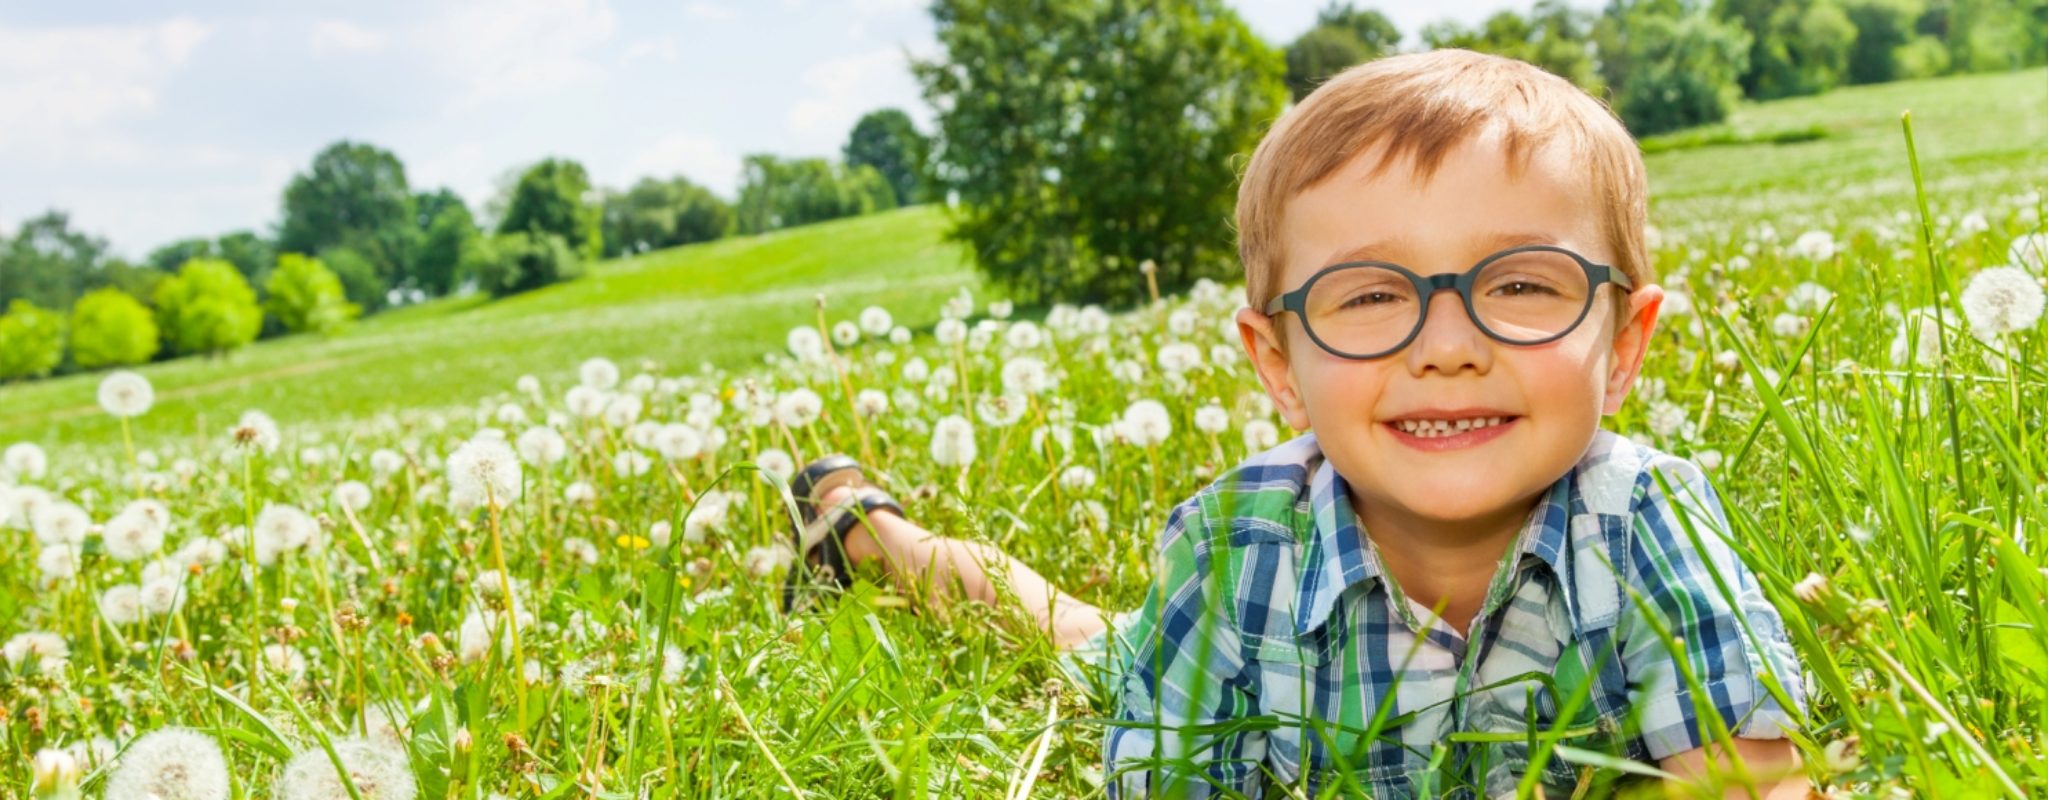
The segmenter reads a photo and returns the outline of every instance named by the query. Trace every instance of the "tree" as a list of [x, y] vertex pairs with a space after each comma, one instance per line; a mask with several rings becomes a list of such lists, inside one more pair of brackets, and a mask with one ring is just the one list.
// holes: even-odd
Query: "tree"
[[820, 158], [783, 159], [769, 154], [755, 154], [744, 157], [741, 186], [735, 210], [738, 228], [742, 233], [757, 233], [894, 208], [894, 193], [881, 173], [866, 165], [850, 167]]
[[79, 367], [90, 369], [111, 366], [125, 366], [147, 363], [160, 349], [158, 328], [149, 309], [127, 293], [115, 288], [102, 288], [84, 294], [73, 307], [70, 329], [70, 348], [73, 360]]
[[68, 213], [53, 209], [23, 222], [0, 252], [0, 304], [23, 298], [42, 308], [66, 309], [84, 290], [103, 284], [108, 245], [104, 239], [73, 229]]
[[201, 258], [186, 262], [175, 275], [160, 283], [153, 298], [160, 332], [172, 351], [181, 354], [220, 354], [243, 346], [254, 340], [261, 327], [262, 313], [256, 303], [254, 293], [239, 271], [229, 261]]
[[307, 332], [329, 333], [341, 328], [360, 313], [360, 307], [347, 301], [341, 281], [320, 260], [289, 252], [280, 258], [277, 266], [267, 280], [264, 308], [290, 333]]
[[924, 201], [925, 163], [930, 147], [928, 139], [916, 129], [909, 116], [901, 110], [891, 108], [870, 112], [862, 117], [853, 128], [843, 151], [844, 163], [851, 167], [867, 165], [878, 171], [893, 189], [893, 206], [906, 206]]
[[1595, 65], [1594, 53], [1591, 40], [1592, 15], [1558, 0], [1539, 0], [1526, 17], [1512, 10], [1502, 10], [1491, 16], [1478, 28], [1468, 28], [1454, 21], [1443, 21], [1426, 26], [1421, 33], [1425, 43], [1432, 48], [1459, 47], [1523, 60], [1565, 78], [1595, 94], [1604, 93]]
[[466, 205], [457, 196], [451, 203], [434, 203], [435, 211], [428, 224], [416, 255], [415, 274], [419, 287], [431, 295], [446, 295], [455, 288], [458, 272], [465, 257], [478, 241], [479, 231]]
[[369, 144], [340, 141], [319, 152], [308, 171], [294, 176], [285, 190], [277, 250], [312, 255], [344, 247], [354, 250], [372, 265], [379, 285], [375, 294], [381, 297], [385, 289], [403, 285], [410, 279], [410, 260], [420, 232], [413, 198], [402, 162], [392, 153]]
[[220, 236], [215, 240], [213, 251], [217, 257], [233, 264], [254, 287], [265, 284], [269, 272], [276, 263], [278, 257], [275, 245], [252, 231], [237, 231]]
[[942, 188], [958, 194], [961, 206], [947, 237], [970, 244], [978, 267], [1023, 302], [1078, 301], [1135, 302], [1147, 291], [1139, 262], [1154, 261], [1161, 291], [1174, 291], [1204, 276], [1224, 278], [1236, 273], [1231, 221], [1237, 172], [1233, 162], [1248, 153], [1285, 103], [1284, 61], [1219, 0], [938, 0], [932, 6], [944, 57], [912, 63], [925, 97], [939, 113], [935, 170]]
[[373, 309], [383, 307], [386, 303], [390, 289], [380, 280], [373, 263], [362, 254], [350, 247], [336, 247], [320, 252], [317, 257], [322, 263], [340, 282], [346, 299], [359, 307]]
[[25, 299], [16, 298], [8, 302], [6, 315], [0, 317], [0, 380], [43, 377], [53, 371], [62, 360], [64, 339], [64, 323], [61, 315], [44, 309]]
[[579, 276], [583, 264], [563, 238], [551, 233], [522, 231], [497, 235], [479, 241], [478, 246], [469, 251], [462, 268], [465, 277], [474, 279], [479, 287], [495, 296], [503, 296], [534, 289]]
[[536, 164], [525, 171], [514, 188], [498, 228], [500, 234], [525, 233], [544, 233], [557, 235], [581, 258], [594, 260], [602, 255], [601, 208], [587, 200], [593, 192], [584, 166], [574, 160], [550, 158]]
[[1630, 131], [1638, 137], [1723, 120], [1740, 95], [1739, 77], [1751, 39], [1742, 29], [1675, 0], [1617, 0], [1609, 6], [1596, 27], [1602, 77], [1615, 91], [1615, 109]]
[[603, 238], [607, 257], [723, 238], [734, 229], [734, 215], [731, 206], [708, 190], [681, 176], [668, 180], [645, 177], [625, 193], [607, 192], [603, 207]]

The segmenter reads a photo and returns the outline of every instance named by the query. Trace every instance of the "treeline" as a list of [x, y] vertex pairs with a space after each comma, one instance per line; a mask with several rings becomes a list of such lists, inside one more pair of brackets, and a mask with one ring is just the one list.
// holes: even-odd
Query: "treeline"
[[[1582, 10], [1559, 0], [1538, 0], [1529, 11], [1501, 10], [1475, 26], [1446, 20], [1421, 29], [1418, 44], [1427, 49], [1454, 47], [1506, 55], [1534, 63], [1610, 100], [1633, 132], [1640, 136], [1722, 120], [1738, 98], [1765, 100], [1820, 93], [1837, 86], [2020, 68], [2048, 63], [2048, 0], [1717, 0], [1708, 4], [1683, 0], [1611, 0], [1603, 11]], [[1340, 69], [1402, 48], [1403, 36], [1381, 12], [1344, 3], [1325, 7], [1313, 28], [1286, 47], [1287, 85], [1297, 100]]]
[[105, 239], [74, 228], [68, 213], [55, 209], [24, 221], [0, 246], [0, 381], [146, 362], [156, 358], [229, 352], [260, 337], [335, 331], [361, 315], [459, 292], [518, 293], [577, 276], [594, 260], [876, 211], [925, 201], [929, 184], [921, 169], [930, 145], [903, 111], [886, 108], [864, 116], [850, 134], [840, 160], [749, 155], [733, 203], [684, 177], [646, 178], [624, 190], [596, 190], [580, 162], [553, 157], [531, 165], [483, 207], [474, 210], [452, 189], [415, 189], [397, 155], [371, 144], [345, 141], [328, 146], [284, 187], [278, 224], [272, 232], [240, 231], [167, 243], [136, 262], [112, 254]]
[[1346, 67], [1401, 50], [1461, 47], [1521, 58], [1577, 83], [1609, 102], [1636, 136], [1722, 121], [1740, 98], [1769, 99], [1824, 91], [1834, 86], [1975, 71], [2014, 69], [2048, 63], [2048, 0], [1612, 0], [1595, 12], [1552, 0], [1497, 13], [1477, 25], [1435, 22], [1410, 40], [1377, 10], [1346, 2], [1325, 6], [1311, 29], [1280, 48], [1257, 37], [1223, 0], [935, 0], [931, 5], [943, 54], [912, 66], [937, 119], [932, 169], [937, 191], [960, 202], [947, 237], [968, 245], [977, 267], [1018, 301], [1136, 303], [1154, 291], [1176, 291], [1203, 277], [1226, 279], [1238, 274], [1231, 223], [1237, 172], [1265, 129], [1287, 105]]

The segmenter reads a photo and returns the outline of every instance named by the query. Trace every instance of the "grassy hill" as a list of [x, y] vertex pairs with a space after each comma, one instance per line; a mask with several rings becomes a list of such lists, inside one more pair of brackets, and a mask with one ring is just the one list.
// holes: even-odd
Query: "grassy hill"
[[[644, 359], [675, 369], [702, 362], [735, 368], [779, 347], [788, 328], [812, 319], [814, 295], [827, 295], [833, 319], [847, 319], [869, 304], [883, 304], [901, 324], [918, 328], [936, 320], [941, 300], [964, 286], [985, 293], [962, 248], [941, 242], [943, 210], [919, 207], [769, 234], [673, 249], [600, 265], [581, 280], [497, 302], [462, 297], [379, 315], [334, 338], [301, 336], [263, 342], [223, 359], [180, 359], [143, 368], [160, 393], [149, 429], [214, 436], [246, 408], [260, 408], [289, 424], [320, 424], [395, 410], [460, 405], [531, 372], [555, 387], [585, 357], [605, 354], [631, 370]], [[1939, 210], [1956, 211], [1965, 200], [2048, 186], [2048, 69], [1958, 77], [1839, 90], [1819, 97], [1744, 106], [1721, 130], [1735, 145], [1696, 135], [1646, 157], [1653, 196], [1652, 220], [1668, 230], [1713, 232], [1717, 220], [1775, 209], [1780, 221], [1821, 226], [1861, 203], [1907, 210], [1912, 196], [1898, 120], [1900, 110], [1913, 109], [1919, 148]], [[0, 388], [0, 442], [29, 439], [51, 447], [108, 443], [119, 430], [92, 402], [98, 373]], [[1807, 127], [1826, 132], [1820, 139], [1792, 143], [1740, 142]]]

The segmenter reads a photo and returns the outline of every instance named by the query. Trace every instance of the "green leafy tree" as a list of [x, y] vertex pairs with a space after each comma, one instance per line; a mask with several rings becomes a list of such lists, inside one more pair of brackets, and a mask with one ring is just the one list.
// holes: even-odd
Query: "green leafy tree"
[[820, 158], [785, 159], [766, 154], [754, 154], [743, 159], [742, 181], [735, 213], [740, 232], [757, 233], [894, 208], [894, 191], [880, 172], [867, 165], [849, 167]]
[[16, 298], [8, 302], [6, 315], [0, 317], [0, 380], [43, 377], [54, 370], [63, 359], [64, 321], [60, 314], [42, 308], [27, 300]]
[[869, 112], [856, 123], [843, 150], [844, 163], [851, 167], [863, 165], [871, 166], [882, 175], [893, 190], [894, 206], [906, 206], [924, 201], [925, 163], [930, 147], [928, 139], [918, 131], [909, 116], [901, 110], [891, 108]]
[[467, 255], [463, 265], [463, 275], [476, 281], [479, 288], [496, 297], [532, 290], [581, 275], [583, 263], [562, 237], [551, 233], [522, 231], [497, 235], [481, 240]]
[[1231, 225], [1237, 162], [1249, 152], [1285, 103], [1284, 61], [1219, 0], [939, 0], [931, 5], [944, 57], [912, 64], [927, 101], [939, 111], [935, 171], [942, 186], [961, 201], [948, 238], [970, 244], [978, 268], [1025, 303], [1058, 300], [1132, 303], [1146, 294], [1146, 279], [1137, 266], [1151, 259], [1162, 291], [1174, 291], [1203, 276], [1226, 278], [1237, 272]]
[[345, 299], [361, 308], [380, 308], [387, 302], [389, 289], [380, 278], [373, 263], [364, 255], [350, 247], [335, 247], [321, 252], [317, 256], [321, 263], [341, 282]]
[[80, 368], [93, 369], [110, 366], [124, 366], [146, 363], [158, 352], [160, 345], [158, 329], [151, 311], [132, 296], [118, 289], [108, 287], [94, 290], [83, 295], [73, 307], [70, 328], [70, 348], [73, 360]]
[[590, 201], [592, 190], [585, 167], [573, 160], [550, 158], [536, 164], [525, 171], [511, 193], [498, 228], [500, 234], [527, 233], [547, 233], [560, 237], [578, 257], [594, 260], [602, 255], [601, 207]]
[[1454, 21], [1443, 21], [1426, 26], [1422, 32], [1423, 41], [1431, 48], [1463, 48], [1515, 58], [1541, 67], [1597, 94], [1604, 92], [1596, 69], [1592, 39], [1593, 15], [1558, 0], [1539, 0], [1527, 16], [1512, 10], [1502, 10], [1489, 17], [1477, 28], [1467, 27]]
[[1619, 0], [1609, 6], [1596, 27], [1602, 77], [1615, 91], [1614, 107], [1633, 135], [1642, 136], [1724, 120], [1740, 96], [1739, 78], [1751, 39], [1742, 29], [1689, 5], [1671, 0]]
[[213, 252], [215, 256], [233, 264], [253, 286], [263, 286], [267, 280], [268, 274], [277, 261], [278, 255], [274, 243], [251, 231], [237, 231], [218, 237], [214, 243]]
[[436, 204], [436, 210], [427, 227], [416, 257], [415, 274], [419, 287], [431, 295], [446, 295], [454, 289], [463, 260], [479, 239], [479, 230], [467, 206], [456, 197], [452, 203]]
[[603, 210], [604, 242], [607, 256], [628, 254], [721, 238], [732, 231], [735, 223], [732, 207], [707, 189], [681, 176], [670, 179], [644, 178], [624, 193], [606, 193]]
[[277, 267], [270, 273], [266, 287], [265, 309], [290, 333], [308, 332], [329, 333], [340, 329], [360, 313], [360, 307], [347, 301], [341, 281], [320, 260], [289, 252], [280, 257]]
[[406, 284], [410, 278], [410, 262], [421, 231], [403, 163], [390, 152], [369, 144], [341, 141], [318, 153], [308, 171], [294, 176], [285, 191], [277, 245], [278, 251], [322, 255], [342, 246], [357, 252], [372, 265], [379, 284], [376, 302], [363, 304], [367, 310], [380, 306], [384, 290]]
[[23, 222], [0, 251], [0, 304], [23, 298], [43, 308], [67, 309], [86, 289], [105, 284], [108, 245], [104, 239], [72, 228], [69, 213], [53, 209]]
[[241, 273], [230, 263], [223, 260], [202, 258], [186, 262], [176, 274], [159, 284], [153, 298], [159, 330], [170, 349], [177, 354], [221, 354], [243, 346], [254, 340], [261, 327], [263, 317], [253, 291]]

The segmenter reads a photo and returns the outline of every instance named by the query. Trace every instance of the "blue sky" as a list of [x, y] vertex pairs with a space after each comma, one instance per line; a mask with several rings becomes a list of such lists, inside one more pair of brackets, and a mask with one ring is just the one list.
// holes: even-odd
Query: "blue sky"
[[[664, 3], [602, 0], [459, 0], [455, 2], [211, 2], [167, 4], [125, 0], [89, 3], [0, 0], [0, 231], [52, 206], [69, 210], [76, 226], [109, 238], [117, 252], [133, 258], [176, 238], [273, 227], [283, 186], [320, 148], [343, 137], [376, 143], [399, 155], [415, 188], [450, 186], [476, 207], [515, 169], [552, 154], [581, 160], [601, 186], [624, 186], [644, 175], [684, 174], [730, 198], [743, 154], [835, 155], [860, 114], [886, 105], [904, 108], [929, 132], [931, 118], [905, 65], [906, 55], [935, 56], [938, 47], [924, 0], [688, 0]], [[1447, 18], [1473, 22], [1502, 7], [1527, 8], [1529, 0], [1441, 0], [1377, 4], [1411, 37], [1426, 22]], [[1235, 5], [1256, 31], [1279, 44], [1307, 29], [1324, 0], [1242, 0]]]

